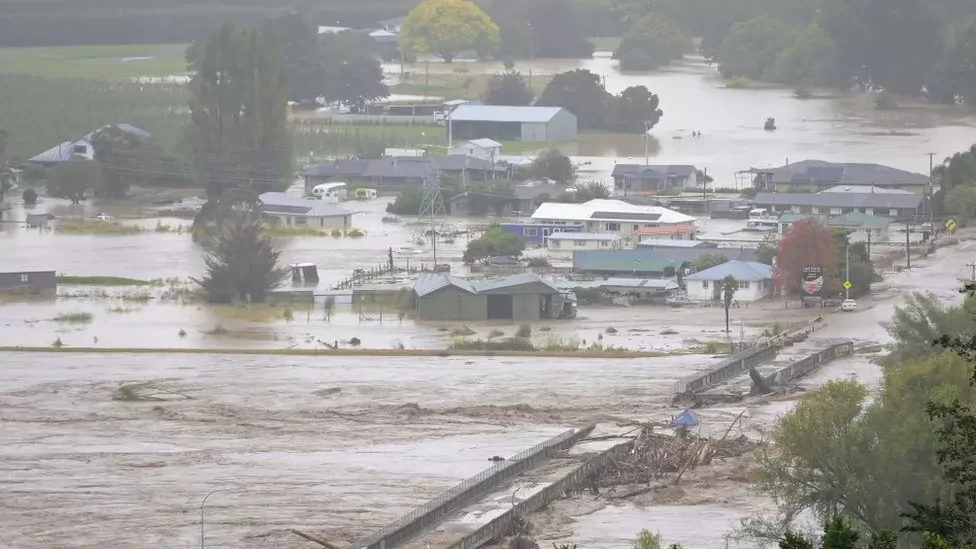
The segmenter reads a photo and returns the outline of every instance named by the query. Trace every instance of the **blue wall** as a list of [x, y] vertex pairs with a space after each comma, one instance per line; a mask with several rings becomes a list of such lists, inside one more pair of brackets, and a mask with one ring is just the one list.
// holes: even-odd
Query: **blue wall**
[[572, 232], [574, 233], [583, 232], [584, 225], [564, 225], [528, 222], [521, 223], [515, 222], [499, 223], [499, 225], [504, 231], [512, 233], [516, 235], [528, 245], [542, 245], [544, 242], [544, 238], [553, 232]]

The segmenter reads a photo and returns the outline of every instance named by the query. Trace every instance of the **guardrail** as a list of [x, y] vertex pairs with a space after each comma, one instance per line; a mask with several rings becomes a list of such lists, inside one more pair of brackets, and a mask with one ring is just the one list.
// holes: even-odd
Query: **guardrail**
[[777, 336], [756, 341], [753, 345], [726, 358], [704, 370], [685, 377], [675, 383], [674, 393], [679, 395], [702, 390], [740, 374], [750, 367], [774, 354], [785, 340], [798, 336], [807, 335], [827, 325], [821, 318], [810, 322], [802, 328], [785, 332]]
[[477, 499], [494, 488], [501, 482], [526, 471], [549, 459], [554, 452], [570, 447], [588, 435], [595, 428], [591, 426], [583, 429], [572, 429], [520, 453], [499, 464], [484, 471], [458, 484], [377, 532], [350, 545], [346, 549], [391, 549], [422, 533], [461, 507]]
[[610, 459], [615, 459], [627, 454], [632, 450], [634, 442], [632, 441], [614, 446], [583, 464], [572, 472], [534, 494], [525, 500], [515, 505], [504, 513], [447, 548], [448, 549], [475, 549], [496, 538], [507, 534], [512, 530], [513, 521], [516, 516], [525, 516], [562, 497], [565, 493], [579, 488], [602, 469]]
[[842, 356], [847, 356], [853, 353], [853, 341], [848, 341], [835, 344], [777, 371], [764, 377], [764, 381], [771, 386], [782, 386], [791, 381], [808, 373], [823, 364]]

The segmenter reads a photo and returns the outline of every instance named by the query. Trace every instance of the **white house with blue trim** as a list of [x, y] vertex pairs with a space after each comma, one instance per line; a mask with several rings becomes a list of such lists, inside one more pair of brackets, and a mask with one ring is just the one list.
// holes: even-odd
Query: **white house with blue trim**
[[733, 260], [722, 264], [684, 277], [688, 297], [693, 300], [700, 301], [707, 301], [720, 300], [723, 282], [727, 276], [732, 276], [738, 283], [738, 288], [734, 296], [735, 300], [742, 302], [758, 301], [772, 295], [773, 290], [772, 277], [772, 267], [763, 263], [747, 261]]

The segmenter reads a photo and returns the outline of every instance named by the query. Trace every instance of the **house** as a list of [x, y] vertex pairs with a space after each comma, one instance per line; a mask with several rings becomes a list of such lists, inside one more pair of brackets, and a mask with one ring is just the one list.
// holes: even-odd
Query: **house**
[[448, 214], [453, 217], [494, 215], [508, 217], [534, 211], [543, 201], [570, 191], [565, 185], [541, 182], [529, 182], [512, 187], [512, 196], [484, 193], [476, 191], [469, 191], [454, 196], [447, 201]]
[[924, 196], [912, 193], [854, 193], [822, 192], [818, 193], [758, 193], [753, 200], [754, 208], [765, 208], [772, 213], [797, 213], [836, 216], [854, 212], [885, 216], [901, 220], [910, 219], [922, 213]]
[[544, 319], [569, 318], [575, 316], [576, 298], [572, 292], [560, 289], [534, 274], [520, 274], [493, 280], [473, 281], [441, 273], [421, 273], [414, 286], [416, 311], [422, 320], [439, 321], [465, 321], [508, 320], [528, 322]]
[[16, 272], [4, 272], [0, 273], [0, 294], [21, 295], [52, 295], [56, 293], [57, 287], [57, 277], [55, 271], [20, 271]]
[[719, 248], [717, 243], [700, 240], [682, 240], [660, 239], [648, 239], [637, 242], [636, 246], [642, 249], [680, 248], [688, 249], [691, 248]]
[[819, 192], [837, 186], [863, 186], [906, 191], [921, 194], [927, 190], [930, 181], [928, 176], [877, 164], [867, 163], [836, 163], [818, 160], [804, 160], [778, 168], [764, 169], [752, 168], [745, 173], [755, 174], [754, 183], [758, 191], [799, 193]]
[[701, 188], [697, 169], [690, 165], [658, 165], [616, 164], [611, 175], [614, 181], [614, 194], [620, 196], [654, 194], [677, 189], [681, 190]]
[[499, 223], [499, 227], [503, 230], [516, 235], [528, 246], [545, 246], [550, 235], [559, 232], [584, 232], [585, 228], [582, 224], [571, 224], [539, 223], [532, 221], [527, 221], [523, 222], [507, 222]]
[[743, 302], [751, 302], [760, 300], [772, 294], [772, 266], [753, 261], [731, 260], [722, 264], [684, 277], [687, 290], [687, 294], [690, 299], [701, 301], [710, 301], [723, 299], [721, 293], [723, 284], [726, 277], [731, 276], [737, 281], [738, 287], [734, 295], [735, 300]]
[[296, 197], [282, 192], [266, 192], [259, 196], [262, 213], [273, 221], [288, 226], [305, 226], [319, 230], [328, 230], [337, 229], [345, 231], [351, 228], [351, 221], [352, 213], [333, 205], [320, 200]]
[[451, 111], [448, 117], [448, 131], [453, 139], [465, 139], [469, 140], [486, 138], [498, 141], [522, 141], [556, 143], [576, 139], [578, 128], [577, 119], [575, 115], [560, 107], [524, 106], [501, 106], [462, 104]]
[[352, 30], [348, 27], [334, 26], [318, 26], [317, 31], [318, 35], [338, 34], [344, 32]]
[[729, 260], [755, 261], [757, 251], [744, 248], [673, 248], [651, 249], [638, 248], [617, 250], [591, 250], [579, 251], [573, 254], [573, 271], [580, 274], [603, 277], [618, 277], [669, 278], [682, 276], [688, 271], [695, 260], [707, 255], [720, 255]]
[[[596, 199], [580, 204], [574, 204], [547, 202], [540, 205], [532, 215], [532, 219], [540, 223], [584, 225], [585, 232], [598, 233], [615, 233], [624, 238], [632, 238], [637, 241], [640, 231], [664, 227], [657, 236], [662, 238], [685, 239], [692, 239], [696, 233], [695, 218], [660, 206], [640, 206], [618, 200], [604, 199]], [[644, 236], [655, 236], [648, 233]]]
[[834, 217], [812, 214], [783, 213], [779, 219], [779, 232], [780, 236], [784, 235], [793, 223], [802, 219], [817, 219], [830, 228], [846, 229], [851, 232], [849, 242], [887, 242], [889, 238], [889, 229], [893, 220], [887, 217], [861, 213], [854, 212]]
[[606, 249], [613, 250], [621, 249], [623, 246], [623, 239], [616, 234], [598, 233], [570, 232], [558, 232], [549, 235], [545, 246], [550, 250], [556, 252], [565, 252], [572, 253], [576, 251], [587, 250], [602, 250]]
[[308, 167], [303, 173], [307, 193], [317, 184], [337, 181], [361, 183], [376, 189], [381, 194], [395, 193], [407, 188], [421, 188], [426, 179], [436, 177], [441, 173], [449, 173], [457, 175], [462, 180], [487, 180], [493, 178], [493, 174], [504, 173], [505, 168], [482, 159], [460, 155], [449, 155], [436, 157], [386, 157], [378, 159], [341, 159]]
[[[104, 126], [97, 130], [83, 136], [76, 140], [64, 142], [29, 159], [29, 162], [45, 166], [50, 166], [66, 162], [75, 158], [80, 158], [90, 160], [94, 159], [95, 153], [92, 140], [95, 133], [111, 126]], [[151, 136], [148, 132], [126, 123], [115, 124], [121, 131], [147, 139]]]
[[483, 138], [468, 141], [449, 149], [448, 154], [453, 155], [466, 155], [472, 157], [478, 158], [492, 162], [496, 162], [501, 154], [502, 144], [491, 139]]
[[388, 32], [397, 34], [400, 33], [403, 22], [406, 20], [406, 16], [400, 16], [376, 22], [381, 30]]

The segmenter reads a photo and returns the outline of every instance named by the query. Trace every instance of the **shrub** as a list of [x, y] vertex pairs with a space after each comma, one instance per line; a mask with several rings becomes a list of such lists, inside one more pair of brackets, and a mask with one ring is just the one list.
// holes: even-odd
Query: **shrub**
[[731, 89], [745, 89], [751, 87], [751, 81], [749, 78], [741, 76], [725, 79], [725, 87]]
[[898, 108], [897, 103], [892, 95], [887, 90], [883, 90], [876, 94], [874, 98], [875, 108], [879, 110], [893, 110]]
[[518, 328], [516, 332], [515, 337], [520, 338], [529, 338], [531, 335], [531, 326], [527, 324], [521, 324]]
[[507, 338], [494, 340], [490, 339], [479, 339], [457, 338], [452, 341], [450, 349], [455, 350], [498, 351], [512, 351], [529, 352], [537, 350], [527, 338], [513, 337]]
[[503, 331], [497, 329], [493, 329], [489, 332], [488, 337], [490, 339], [499, 337], [503, 337], [505, 335]]
[[76, 313], [63, 313], [56, 316], [54, 320], [58, 322], [73, 323], [88, 323], [93, 320], [93, 316], [91, 313], [83, 312], [78, 312]]
[[331, 236], [335, 238], [341, 238], [343, 235], [342, 229], [335, 228], [331, 230]]
[[32, 189], [26, 189], [22, 194], [22, 199], [25, 205], [32, 205], [36, 204], [38, 197], [37, 193]]
[[365, 234], [364, 232], [354, 228], [346, 232], [346, 236], [348, 237], [355, 238], [360, 238], [366, 235]]
[[454, 329], [450, 333], [452, 337], [462, 337], [474, 335], [476, 332], [467, 325], [463, 325]]
[[611, 327], [606, 328], [606, 330], [605, 330], [607, 334], [614, 334], [618, 332], [619, 331], [615, 328], [611, 326]]

